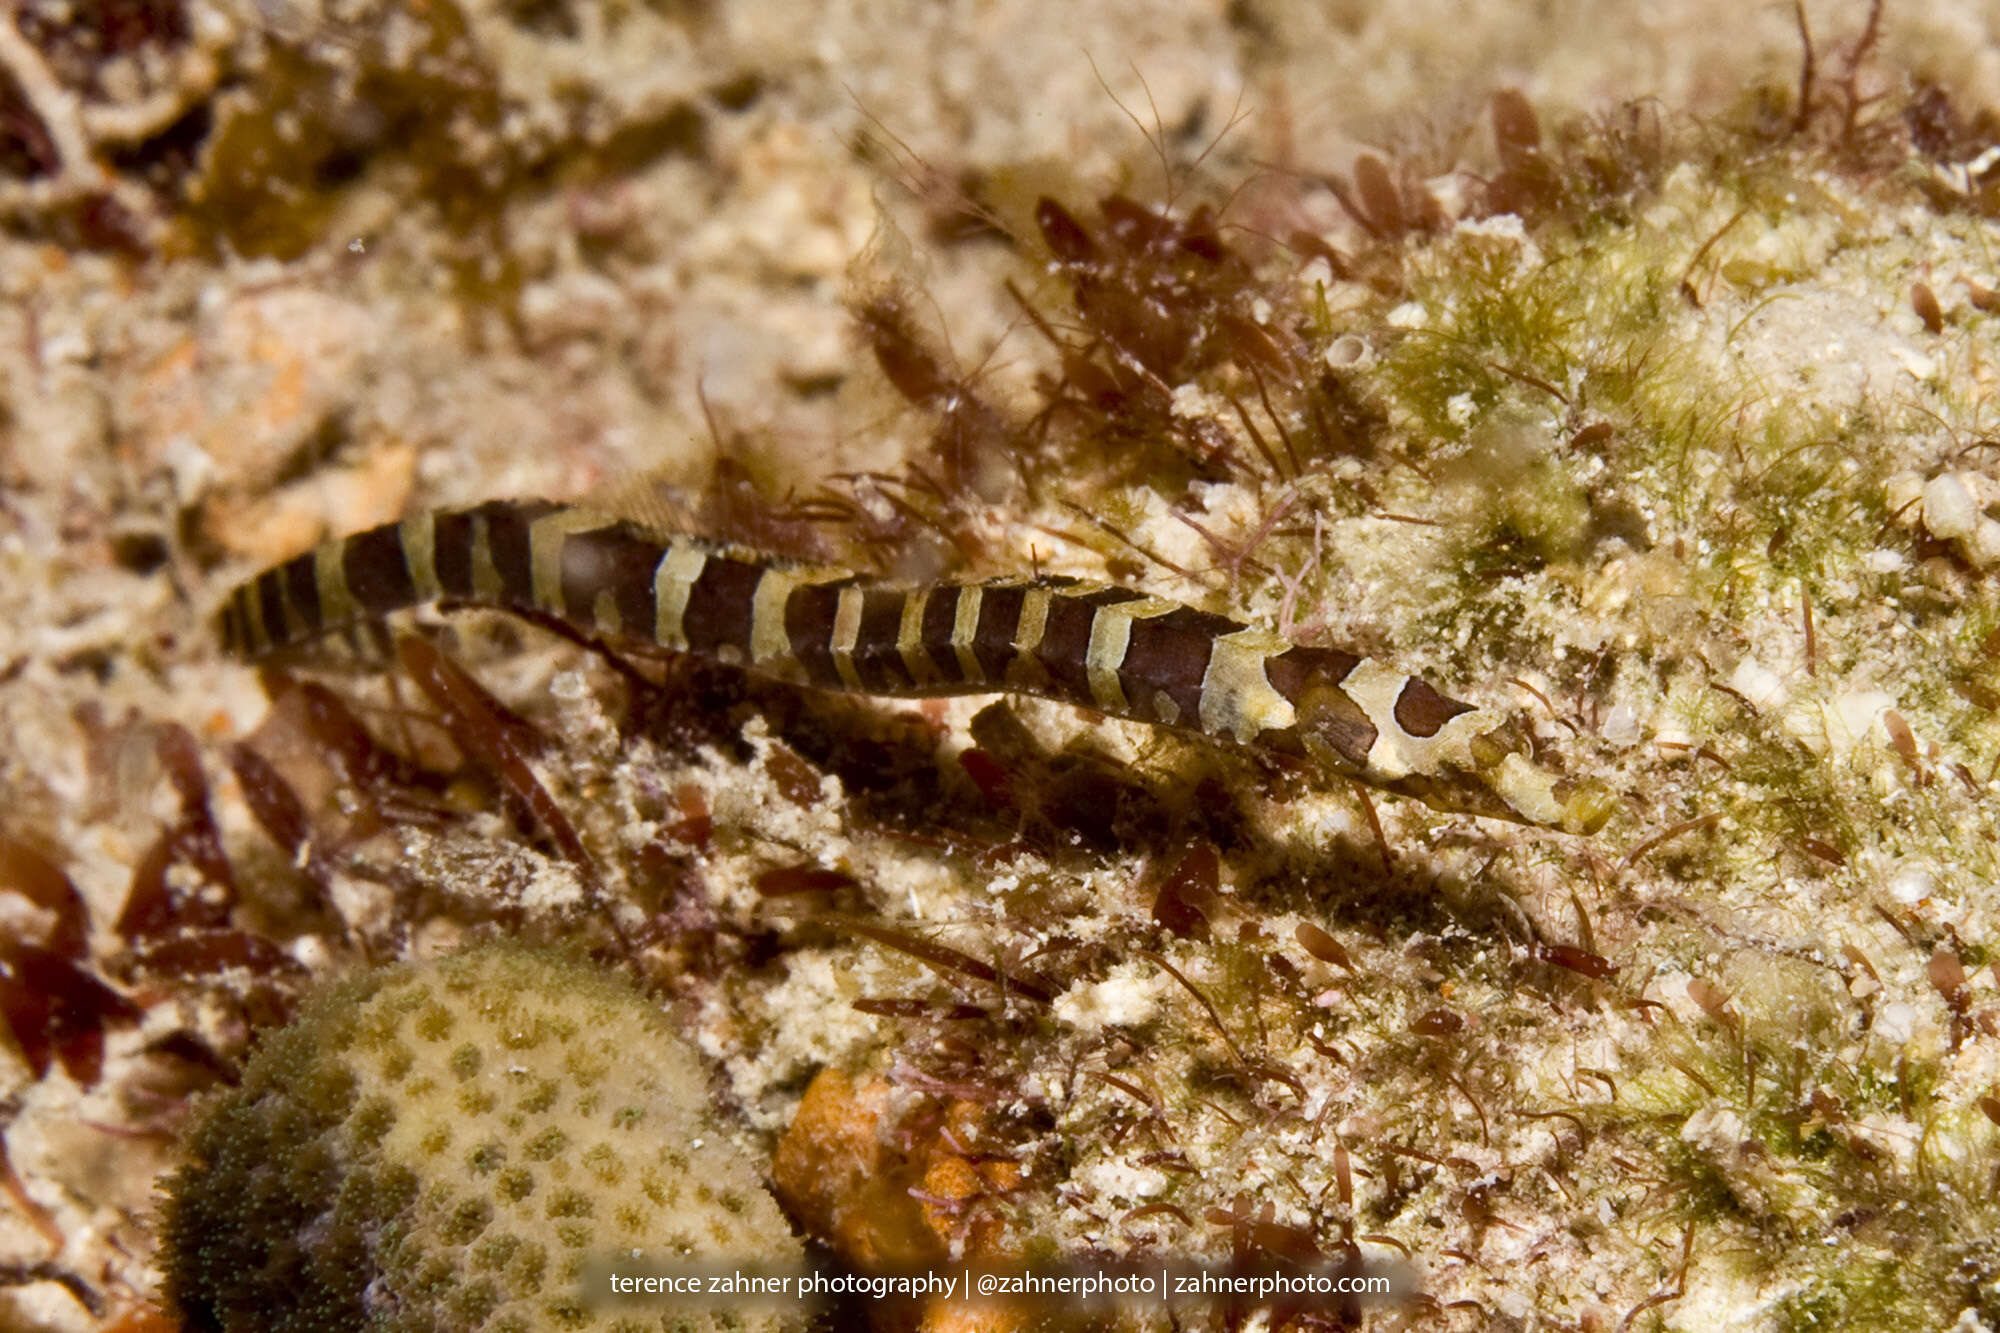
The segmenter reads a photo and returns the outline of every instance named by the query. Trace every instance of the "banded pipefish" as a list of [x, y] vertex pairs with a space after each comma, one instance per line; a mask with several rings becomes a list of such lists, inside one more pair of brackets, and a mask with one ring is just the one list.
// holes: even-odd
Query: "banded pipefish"
[[999, 692], [1030, 694], [1303, 760], [1438, 808], [1581, 832], [1595, 831], [1611, 808], [1601, 786], [1558, 779], [1527, 757], [1518, 722], [1456, 699], [1388, 663], [1335, 649], [1296, 644], [1272, 632], [1126, 587], [1044, 575], [904, 585], [842, 567], [801, 563], [585, 506], [502, 499], [461, 510], [427, 512], [330, 542], [260, 574], [233, 590], [219, 617], [226, 649], [250, 660], [410, 607], [445, 601], [550, 617], [590, 637], [688, 653], [784, 680], [825, 689], [903, 697]]

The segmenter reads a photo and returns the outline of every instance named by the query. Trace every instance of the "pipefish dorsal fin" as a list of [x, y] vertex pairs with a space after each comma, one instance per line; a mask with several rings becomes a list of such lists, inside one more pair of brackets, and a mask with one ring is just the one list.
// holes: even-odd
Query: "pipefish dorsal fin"
[[738, 468], [698, 489], [686, 486], [663, 469], [652, 469], [606, 481], [576, 499], [568, 507], [632, 525], [641, 532], [662, 539], [695, 538], [718, 552], [733, 552], [783, 564], [817, 565], [836, 562], [867, 570], [873, 562], [845, 549], [846, 544], [830, 537], [827, 520], [806, 517], [791, 502], [770, 500], [745, 484]]
[[684, 488], [668, 479], [663, 471], [653, 470], [612, 479], [594, 488], [574, 501], [574, 508], [632, 524], [650, 533], [667, 537], [697, 534], [703, 530], [699, 502], [691, 498]]

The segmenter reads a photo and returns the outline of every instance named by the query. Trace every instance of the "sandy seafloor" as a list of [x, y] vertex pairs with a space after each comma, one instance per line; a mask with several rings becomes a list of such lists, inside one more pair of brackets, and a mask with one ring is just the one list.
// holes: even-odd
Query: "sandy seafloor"
[[[836, 473], [895, 469], [922, 448], [927, 424], [886, 386], [850, 306], [892, 282], [1003, 408], [1022, 412], [1055, 362], [1005, 285], [1061, 297], [1026, 224], [1042, 192], [1083, 216], [1113, 191], [1160, 203], [1166, 172], [1277, 226], [1366, 245], [1321, 179], [1483, 121], [1491, 92], [1518, 89], [1550, 125], [1638, 99], [1688, 118], [1740, 109], [1746, 87], [1796, 88], [1801, 46], [1788, 4], [1128, 3], [704, 4], [160, 0], [130, 5], [28, 1], [1, 35], [0, 262], [0, 829], [57, 859], [90, 905], [96, 966], [110, 968], [132, 872], [177, 808], [144, 724], [175, 721], [201, 742], [217, 820], [241, 877], [283, 873], [219, 757], [267, 708], [251, 671], [221, 659], [207, 619], [233, 582], [330, 534], [500, 495], [568, 497], [649, 469], [698, 494], [726, 451], [771, 489], [807, 494]], [[1720, 469], [1793, 409], [1846, 423], [1857, 464], [1819, 484], [1873, 488], [1823, 570], [1817, 639], [1801, 647], [1797, 585], [1740, 568], [1726, 598], [1674, 564], [1707, 538], [1701, 517], [1658, 515], [1648, 541], [1575, 543], [1510, 592], [1551, 616], [1496, 650], [1433, 596], [1441, 553], [1390, 523], [1336, 525], [1316, 642], [1364, 641], [1510, 709], [1531, 703], [1509, 680], [1573, 692], [1592, 656], [1633, 661], [1591, 688], [1592, 764], [1640, 792], [1594, 842], [1507, 832], [1378, 800], [1395, 868], [1365, 930], [1342, 922], [1376, 842], [1348, 793], [1246, 797], [1283, 854], [1226, 874], [1217, 932], [1254, 922], [1338, 1033], [1351, 1070], [1245, 1092], [1265, 1127], [1177, 1089], [1211, 1042], [1184, 992], [1130, 957], [1078, 978], [1013, 1071], [1074, 1148], [1008, 1208], [1018, 1231], [1076, 1250], [1132, 1244], [1121, 1213], [1180, 1197], [1193, 1239], [1147, 1233], [1161, 1249], [1227, 1246], [1212, 1211], [1246, 1190], [1288, 1225], [1374, 1234], [1410, 1256], [1434, 1301], [1388, 1326], [1567, 1328], [1989, 1327], [2000, 1299], [1990, 1228], [2000, 1216], [2000, 922], [1994, 911], [1991, 729], [1965, 713], [2000, 696], [1927, 687], [1990, 604], [1994, 335], [1973, 294], [2000, 284], [1989, 215], [1936, 220], [1853, 181], [1833, 181], [1809, 211], [1841, 240], [1793, 236], [1768, 208], [1699, 311], [1664, 311], [1685, 347], [1732, 344], [1760, 402], [1704, 438]], [[143, 1050], [183, 1027], [241, 1054], [241, 1015], [211, 994], [157, 982], [121, 982], [144, 1016], [111, 1029], [103, 1076], [88, 1090], [0, 1045], [0, 1126], [19, 1188], [0, 1210], [0, 1326], [62, 1331], [145, 1317], [157, 1295], [152, 1187], [199, 1076]], [[933, 974], [851, 941], [675, 996], [737, 1133], [768, 1154], [819, 1063], [882, 1075], [902, 1034], [847, 1001], [938, 984]], [[756, 756], [688, 770], [725, 832], [705, 879], [724, 915], [762, 911], [747, 883], [774, 844], [865, 878], [898, 921], [960, 923], [1006, 890], [960, 857], [850, 826], [839, 799], [788, 812]], [[1888, 5], [1862, 91], [1942, 87], [1965, 120], [2000, 110], [2000, 11], [1978, 0]], [[576, 751], [563, 790], [621, 791], [601, 673], [541, 641], [482, 677]], [[1106, 1030], [1140, 1034], [1145, 1072], [1205, 1180], [1194, 1188], [1091, 1138], [1124, 1114], [1108, 1084], [1077, 1085], [1076, 1060], [1110, 1059]], [[1161, 847], [1120, 847], [1016, 867], [1080, 935], [1122, 940]], [[545, 937], [575, 914], [574, 881], [518, 861], [448, 885], [393, 947], [432, 953], [493, 913], [478, 876]], [[1284, 590], [1217, 576], [1210, 547], [1135, 491], [1115, 497], [1120, 521], [1187, 576], [1148, 575], [1162, 592], [1271, 623]], [[1121, 572], [1064, 511], [1000, 489], [976, 571]], [[1732, 708], [1793, 738], [1843, 820], [1838, 835], [1731, 815], [1730, 801], [1787, 801], [1784, 773], [1732, 759]], [[1614, 979], [1520, 975], [1588, 911]], [[1461, 492], [1363, 472], [1390, 508], [1448, 528], [1478, 506]], [[1215, 532], [1254, 530], [1281, 488], [1213, 486], [1199, 503]], [[1818, 0], [1804, 7], [1830, 78], [1867, 8]], [[1473, 1016], [1465, 1048], [1414, 1068], [1412, 1024], [1442, 1009]], [[318, 973], [353, 965], [352, 949], [272, 918], [255, 922]], [[1732, 211], [1685, 178], [1650, 201], [1706, 236]], [[1333, 1166], [1313, 1123], [1332, 1125], [1361, 1179], [1346, 1221], [1324, 1206]], [[969, 181], [1026, 237], [939, 224]], [[1302, 920], [1343, 940], [1366, 981], [1290, 946]], [[344, 886], [335, 910], [359, 936], [393, 913], [376, 891]], [[1316, 856], [1341, 866], [1326, 901], [1269, 887]], [[1226, 990], [1244, 965], [1176, 943], [1195, 983]], [[1094, 724], [1072, 709], [1031, 705], [1028, 721], [1053, 746]], [[0, 928], [40, 941], [51, 915], [0, 892]], [[638, 841], [611, 803], [578, 821], [607, 846]], [[1165, 764], [1136, 727], [1105, 742], [1147, 773]], [[1914, 640], [1881, 583], [1923, 584]], [[1381, 329], [1450, 321], [1415, 295]], [[1935, 289], [1942, 335], [1908, 301], [1913, 281]], [[1580, 504], [1623, 484], [1566, 470]], [[1702, 468], [1645, 494], [1708, 495]], [[1387, 1199], [1387, 1142], [1415, 1174]], [[1662, 833], [1695, 844], [1672, 860], [1647, 856]], [[1937, 425], [1881, 424], [1914, 400]], [[962, 729], [974, 704], [932, 711]]]

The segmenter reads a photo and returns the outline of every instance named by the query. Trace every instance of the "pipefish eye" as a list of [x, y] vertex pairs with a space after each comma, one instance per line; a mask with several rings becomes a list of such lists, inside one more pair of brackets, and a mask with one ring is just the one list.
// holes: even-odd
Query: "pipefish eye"
[[1521, 751], [1506, 751], [1496, 765], [1481, 772], [1480, 777], [1517, 816], [1525, 822], [1563, 829], [1574, 834], [1593, 834], [1607, 822], [1616, 808], [1616, 794], [1605, 784], [1593, 779], [1560, 778], [1537, 765]]
[[1471, 737], [1469, 744], [1469, 753], [1475, 767], [1483, 773], [1500, 768], [1510, 755], [1526, 755], [1532, 750], [1526, 731], [1518, 719], [1508, 718], [1495, 727]]
[[1573, 834], [1594, 834], [1608, 821], [1618, 805], [1615, 791], [1600, 780], [1558, 777], [1535, 764], [1526, 728], [1518, 718], [1511, 718], [1471, 738], [1467, 752], [1479, 781], [1491, 788], [1517, 819], [1558, 828]]
[[1596, 833], [1610, 818], [1617, 806], [1617, 794], [1605, 783], [1596, 780], [1558, 781], [1553, 792], [1563, 808], [1561, 827], [1568, 832], [1587, 835]]
[[1467, 751], [1478, 774], [1517, 815], [1531, 822], [1557, 827], [1576, 834], [1595, 834], [1616, 810], [1616, 794], [1602, 781], [1558, 778], [1533, 763], [1527, 731], [1518, 719], [1511, 718], [1471, 738]]

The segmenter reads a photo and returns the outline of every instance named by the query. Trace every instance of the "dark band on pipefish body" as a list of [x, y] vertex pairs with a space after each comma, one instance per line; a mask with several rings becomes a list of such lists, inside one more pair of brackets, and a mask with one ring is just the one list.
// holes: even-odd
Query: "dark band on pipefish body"
[[219, 615], [227, 651], [254, 659], [356, 623], [425, 603], [449, 601], [553, 617], [590, 636], [648, 643], [819, 688], [897, 696], [932, 696], [1003, 691], [1032, 694], [1325, 764], [1364, 782], [1448, 809], [1592, 832], [1609, 805], [1544, 773], [1505, 740], [1505, 719], [1443, 695], [1422, 679], [1353, 653], [1292, 643], [1265, 630], [1124, 587], [1051, 576], [905, 585], [839, 567], [802, 564], [578, 507], [538, 501], [494, 501], [467, 510], [424, 513], [333, 542], [265, 571], [234, 590]]

